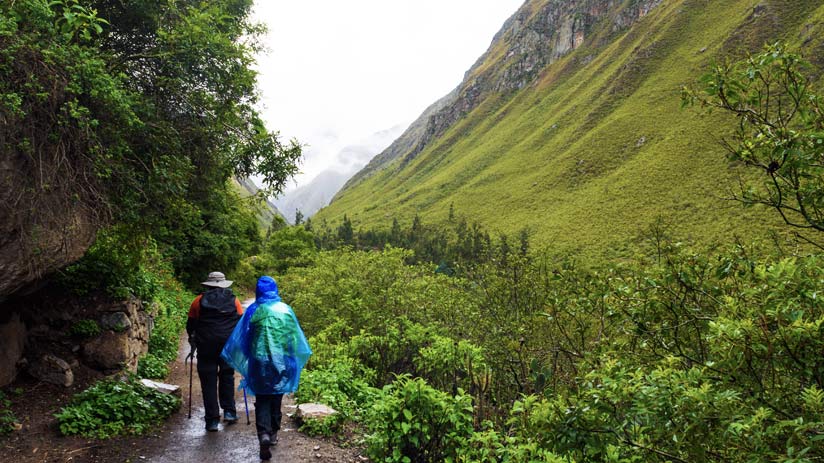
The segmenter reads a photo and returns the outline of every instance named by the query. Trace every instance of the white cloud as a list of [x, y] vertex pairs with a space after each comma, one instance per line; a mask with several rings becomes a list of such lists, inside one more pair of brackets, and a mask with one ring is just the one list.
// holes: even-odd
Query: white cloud
[[256, 17], [270, 28], [265, 40], [269, 52], [259, 58], [260, 86], [264, 105], [262, 112], [270, 128], [279, 131], [286, 140], [293, 137], [308, 145], [298, 184], [305, 183], [335, 162], [334, 158], [344, 147], [397, 124], [409, 124], [430, 104], [453, 89], [461, 80], [464, 73], [488, 47], [494, 35], [524, 0], [354, 0], [345, 2], [338, 0], [257, 0]]

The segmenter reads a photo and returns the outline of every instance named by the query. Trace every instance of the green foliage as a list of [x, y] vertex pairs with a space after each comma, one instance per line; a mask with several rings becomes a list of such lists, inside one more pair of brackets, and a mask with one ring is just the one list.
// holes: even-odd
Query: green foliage
[[163, 359], [151, 353], [149, 353], [139, 358], [137, 370], [137, 375], [142, 378], [157, 379], [165, 379], [169, 372], [168, 364], [168, 360]]
[[357, 419], [361, 413], [364, 406], [368, 406], [377, 394], [377, 390], [371, 387], [361, 376], [357, 375], [357, 367], [352, 359], [340, 358], [334, 364], [321, 368], [314, 368], [307, 371], [301, 377], [300, 387], [296, 395], [296, 400], [300, 403], [308, 403], [313, 402], [325, 404], [337, 410], [341, 419]]
[[304, 420], [300, 427], [300, 431], [310, 436], [331, 436], [336, 432], [337, 432], [343, 420], [341, 416], [336, 414], [336, 415], [329, 416], [321, 419], [316, 419]]
[[283, 297], [298, 310], [302, 326], [311, 334], [318, 333], [339, 319], [350, 329], [348, 336], [358, 334], [363, 327], [368, 332], [374, 329], [379, 334], [390, 321], [403, 317], [412, 322], [429, 323], [433, 321], [443, 321], [447, 324], [457, 320], [473, 308], [462, 287], [463, 282], [454, 280], [442, 275], [435, 275], [431, 266], [406, 266], [405, 261], [412, 255], [409, 251], [393, 248], [388, 248], [381, 252], [354, 252], [347, 250], [319, 252], [311, 267], [293, 269], [279, 280]]
[[73, 323], [69, 329], [69, 334], [81, 338], [90, 338], [95, 337], [101, 333], [101, 329], [98, 323], [94, 320], [86, 319], [82, 319]]
[[11, 433], [14, 429], [13, 425], [17, 422], [17, 418], [10, 409], [11, 402], [1, 390], [0, 393], [0, 436], [2, 436]]
[[104, 19], [99, 17], [97, 10], [83, 5], [77, 0], [54, 0], [49, 3], [49, 7], [57, 13], [56, 25], [68, 42], [83, 40], [82, 41], [90, 42], [94, 36], [98, 36], [103, 33], [104, 27], [109, 22]]
[[152, 300], [152, 296], [159, 290], [159, 283], [154, 270], [165, 265], [153, 240], [136, 238], [124, 227], [115, 227], [100, 231], [95, 242], [81, 260], [63, 270], [60, 276], [61, 283], [76, 294], [81, 296], [97, 291], [104, 291], [114, 298], [123, 299], [134, 296], [144, 300]]
[[133, 378], [125, 381], [111, 380], [103, 380], [86, 390], [74, 396], [69, 404], [56, 414], [62, 435], [79, 435], [96, 438], [108, 438], [125, 434], [140, 434], [150, 430], [160, 421], [171, 415], [180, 405], [180, 399], [171, 395], [160, 393], [142, 385]]
[[150, 368], [156, 370], [161, 367], [157, 363], [166, 365], [177, 358], [179, 336], [187, 320], [188, 309], [194, 296], [183, 288], [181, 284], [167, 274], [159, 290], [155, 295], [153, 306], [154, 327], [149, 342], [149, 353], [147, 357], [152, 356], [155, 360], [148, 360], [153, 364], [158, 368]]
[[[416, 450], [400, 420], [362, 412], [365, 400], [377, 407], [398, 407], [394, 393], [358, 398], [366, 383], [377, 387], [392, 383], [395, 374], [407, 374], [448, 396], [464, 389], [471, 399], [473, 423], [489, 423], [449, 442], [449, 457], [459, 461], [754, 461], [765, 456], [774, 461], [819, 457], [824, 366], [821, 359], [824, 309], [817, 292], [824, 275], [818, 256], [754, 259], [764, 251], [737, 246], [709, 257], [662, 239], [649, 259], [633, 264], [609, 264], [595, 270], [520, 252], [496, 254], [489, 263], [471, 264], [454, 277], [437, 276], [429, 266], [404, 264], [410, 253], [390, 247], [381, 252], [321, 251], [310, 267], [291, 269], [281, 280], [284, 297], [295, 306], [316, 351], [301, 387], [306, 398], [340, 406], [346, 417], [376, 427], [375, 457], [400, 461]], [[399, 453], [376, 453], [391, 440]]]
[[819, 161], [824, 154], [824, 106], [820, 97], [813, 93], [812, 83], [804, 73], [811, 67], [799, 54], [789, 51], [785, 44], [777, 43], [765, 47], [761, 53], [749, 56], [746, 60], [718, 65], [701, 79], [701, 91], [685, 89], [683, 99], [686, 104], [698, 103], [709, 108], [718, 108], [735, 116], [739, 121], [731, 143], [727, 144], [729, 160], [742, 163], [760, 172], [763, 180], [760, 184], [745, 184], [737, 199], [747, 205], [764, 205], [776, 210], [787, 224], [804, 229], [824, 231], [824, 169]]
[[[154, 3], [63, 0], [21, 0], [0, 5], [0, 106], [5, 118], [0, 131], [3, 152], [16, 160], [18, 185], [26, 200], [7, 212], [14, 230], [20, 229], [35, 247], [40, 229], [50, 227], [56, 215], [82, 210], [96, 226], [115, 224], [117, 236], [108, 244], [106, 257], [120, 257], [114, 246], [146, 246], [150, 235], [165, 256], [170, 258], [177, 273], [188, 283], [199, 282], [204, 272], [217, 268], [229, 273], [243, 257], [254, 252], [259, 238], [254, 211], [229, 186], [231, 177], [261, 176], [268, 192], [279, 191], [294, 172], [301, 150], [297, 142], [282, 143], [276, 134], [267, 130], [255, 109], [257, 93], [252, 62], [261, 28], [249, 21], [252, 0], [204, 2], [166, 0]], [[117, 272], [108, 288], [139, 295], [153, 292], [143, 284]]]
[[211, 269], [220, 269], [228, 274], [232, 274], [234, 269], [238, 267], [242, 259], [256, 252], [260, 239], [260, 231], [253, 199], [244, 199], [228, 184], [215, 187], [211, 190], [202, 194], [207, 197], [202, 206], [179, 211], [185, 215], [184, 221], [172, 227], [165, 225], [158, 230], [153, 235], [161, 245], [164, 254], [170, 258], [175, 269], [183, 281], [191, 287], [195, 287]]
[[288, 268], [308, 266], [311, 262], [316, 250], [314, 238], [313, 234], [301, 226], [294, 226], [292, 227], [285, 227], [271, 233], [265, 244], [265, 249], [273, 265], [273, 269], [276, 273], [281, 274], [285, 272]]
[[423, 380], [400, 376], [393, 383], [384, 387], [381, 398], [373, 407], [369, 421], [370, 434], [368, 438], [368, 450], [370, 457], [377, 461], [410, 463], [411, 462], [435, 462], [454, 461], [461, 443], [472, 434], [472, 402], [470, 397], [461, 393], [453, 397], [430, 386]]

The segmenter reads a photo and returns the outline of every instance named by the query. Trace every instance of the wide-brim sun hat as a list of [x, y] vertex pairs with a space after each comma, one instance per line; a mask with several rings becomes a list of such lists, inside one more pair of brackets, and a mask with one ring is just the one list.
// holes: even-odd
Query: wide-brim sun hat
[[222, 272], [211, 272], [208, 276], [207, 281], [200, 283], [205, 286], [223, 288], [227, 288], [233, 284], [233, 281], [227, 280]]

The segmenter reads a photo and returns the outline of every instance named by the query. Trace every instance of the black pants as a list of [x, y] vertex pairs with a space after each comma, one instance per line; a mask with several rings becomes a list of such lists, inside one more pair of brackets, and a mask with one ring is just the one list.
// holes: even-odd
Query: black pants
[[283, 394], [269, 395], [256, 395], [255, 408], [256, 426], [259, 439], [263, 432], [271, 436], [279, 430], [282, 417], [281, 406]]
[[198, 359], [197, 370], [201, 385], [206, 420], [220, 419], [220, 409], [236, 414], [236, 407], [234, 397], [234, 369], [219, 356], [220, 350], [208, 349], [198, 350]]

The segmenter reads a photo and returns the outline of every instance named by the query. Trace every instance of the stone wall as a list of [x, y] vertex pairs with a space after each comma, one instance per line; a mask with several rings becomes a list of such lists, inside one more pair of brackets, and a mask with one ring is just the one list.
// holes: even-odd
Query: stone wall
[[[7, 385], [22, 371], [42, 381], [69, 386], [74, 380], [74, 370], [81, 365], [108, 374], [125, 370], [136, 372], [138, 359], [148, 351], [148, 343], [153, 327], [153, 319], [140, 300], [134, 298], [124, 301], [113, 302], [102, 297], [78, 299], [70, 295], [51, 292], [50, 294], [4, 302], [5, 322], [0, 323], [0, 387]], [[94, 336], [84, 337], [76, 328], [80, 322], [99, 328]]]
[[147, 353], [149, 336], [153, 327], [152, 319], [144, 309], [140, 301], [135, 298], [128, 301], [101, 307], [98, 315], [97, 320], [103, 330], [100, 335], [84, 342], [81, 349], [84, 362], [90, 366], [104, 371], [124, 369], [135, 372], [137, 368], [138, 358]]

